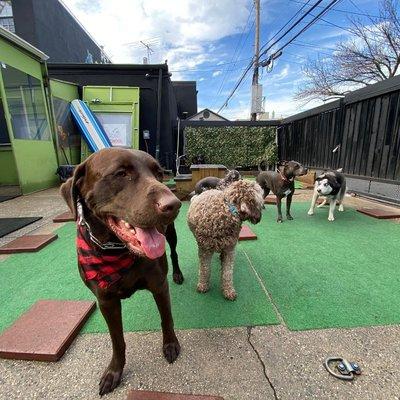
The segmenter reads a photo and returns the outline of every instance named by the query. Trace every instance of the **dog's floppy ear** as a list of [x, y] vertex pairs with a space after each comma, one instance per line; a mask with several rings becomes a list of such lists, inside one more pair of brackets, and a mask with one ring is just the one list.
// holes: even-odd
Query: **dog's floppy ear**
[[79, 190], [82, 185], [83, 179], [85, 175], [86, 171], [86, 162], [83, 162], [76, 167], [73, 177], [69, 178], [60, 188], [60, 193], [66, 202], [72, 213], [75, 220], [77, 219], [77, 201], [79, 194]]

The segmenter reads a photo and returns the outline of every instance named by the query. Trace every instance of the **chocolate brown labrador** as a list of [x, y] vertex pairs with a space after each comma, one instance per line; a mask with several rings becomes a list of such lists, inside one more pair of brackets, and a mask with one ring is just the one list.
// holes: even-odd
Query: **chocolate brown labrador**
[[147, 289], [152, 293], [160, 314], [163, 337], [163, 354], [170, 364], [179, 356], [180, 346], [174, 331], [167, 277], [168, 267], [165, 252], [165, 237], [162, 233], [167, 226], [172, 231], [171, 225], [178, 214], [181, 203], [175, 196], [162, 182], [163, 175], [161, 167], [154, 158], [142, 151], [113, 148], [108, 148], [93, 154], [76, 168], [73, 177], [61, 186], [60, 192], [77, 220], [78, 268], [82, 279], [98, 300], [98, 304], [108, 326], [112, 343], [112, 358], [100, 381], [99, 388], [100, 396], [112, 391], [119, 385], [125, 362], [125, 343], [123, 333], [121, 310], [121, 299], [128, 298], [138, 290]]

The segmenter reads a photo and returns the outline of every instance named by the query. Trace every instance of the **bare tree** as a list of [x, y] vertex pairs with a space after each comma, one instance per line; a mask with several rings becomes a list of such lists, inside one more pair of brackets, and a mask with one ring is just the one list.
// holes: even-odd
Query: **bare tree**
[[335, 50], [330, 57], [309, 60], [303, 70], [307, 78], [306, 83], [298, 89], [295, 95], [295, 100], [308, 101], [317, 99], [322, 100], [333, 97], [341, 96], [352, 90], [393, 77], [400, 72], [400, 22], [398, 0], [381, 0], [379, 17], [369, 17], [367, 24], [359, 19], [350, 19], [351, 23], [349, 30], [352, 35], [349, 40], [343, 41], [336, 45]]

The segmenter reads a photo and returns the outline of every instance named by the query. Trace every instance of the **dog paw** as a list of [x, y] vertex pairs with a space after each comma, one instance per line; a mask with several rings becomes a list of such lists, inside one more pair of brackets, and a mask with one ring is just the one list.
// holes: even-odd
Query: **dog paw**
[[184, 279], [183, 275], [180, 271], [179, 273], [174, 273], [173, 276], [173, 281], [177, 284], [181, 285], [183, 283]]
[[340, 205], [338, 209], [338, 211], [343, 212], [344, 210], [344, 209], [343, 205]]
[[313, 214], [314, 216], [314, 211], [313, 210], [309, 210], [308, 213], [308, 215], [312, 216]]
[[170, 364], [174, 362], [177, 358], [179, 356], [180, 350], [180, 345], [177, 338], [174, 342], [164, 344], [163, 347], [163, 353], [165, 358]]
[[293, 220], [293, 217], [291, 215], [287, 215], [287, 220]]
[[222, 291], [224, 296], [227, 300], [233, 301], [237, 298], [237, 294], [235, 290], [233, 289], [229, 290]]
[[332, 222], [333, 221], [336, 219], [332, 216], [329, 216], [328, 219], [328, 221]]
[[197, 288], [197, 292], [201, 293], [205, 293], [208, 292], [209, 288], [209, 285], [201, 283], [198, 283]]
[[109, 366], [105, 371], [100, 381], [99, 386], [99, 395], [102, 396], [105, 394], [112, 392], [120, 383], [122, 374], [122, 369], [117, 371], [113, 371]]
[[277, 223], [282, 223], [283, 222], [282, 218], [277, 218]]

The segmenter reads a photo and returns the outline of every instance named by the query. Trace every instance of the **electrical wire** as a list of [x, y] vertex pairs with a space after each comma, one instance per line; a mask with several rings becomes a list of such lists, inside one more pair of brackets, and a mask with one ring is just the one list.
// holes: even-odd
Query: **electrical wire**
[[[273, 53], [277, 54], [289, 45], [298, 37], [314, 24], [317, 20], [322, 19], [321, 17], [329, 11], [333, 5], [341, 1], [342, 0], [332, 0], [328, 5], [324, 7], [322, 11], [315, 16], [313, 15], [314, 18], [310, 21], [298, 32], [288, 41], [277, 50]], [[299, 19], [290, 27], [285, 32], [280, 38], [275, 41], [264, 50], [260, 55], [261, 56], [266, 53], [285, 36], [291, 31], [308, 15], [312, 15], [310, 12], [323, 1], [319, 0], [309, 9], [305, 12], [303, 16]], [[224, 108], [226, 107], [230, 99], [231, 99], [253, 65], [255, 60], [253, 59], [249, 64], [242, 74], [227, 98], [219, 109], [218, 113]]]
[[[319, 19], [321, 19], [321, 16], [328, 12], [331, 7], [336, 3], [339, 1], [337, 0], [333, 0], [318, 14], [304, 27], [294, 36], [287, 42], [277, 50], [273, 53], [277, 54], [280, 52], [290, 44], [299, 36], [303, 33], [310, 27]], [[271, 45], [262, 53], [264, 54], [269, 50], [271, 49], [273, 45]]]
[[[253, 23], [250, 29], [249, 29], [245, 39], [239, 51], [238, 50], [244, 34], [249, 22], [255, 6], [254, 1], [245, 25], [241, 33], [238, 41], [235, 48], [234, 53], [230, 61], [235, 63], [235, 66], [237, 61], [232, 61], [237, 57], [238, 57], [244, 45], [247, 41], [249, 35], [254, 25], [254, 21]], [[213, 108], [216, 102], [219, 95], [222, 91], [226, 80], [228, 75], [228, 69], [226, 69], [223, 76], [222, 80], [215, 96], [215, 100], [213, 102], [211, 107]], [[229, 71], [230, 72], [233, 70]]]
[[[277, 39], [265, 50], [260, 53], [259, 57], [260, 57], [276, 44], [295, 28], [298, 24], [316, 8], [323, 0], [319, 0], [309, 9], [297, 20]], [[260, 50], [263, 50], [271, 41], [272, 40], [268, 40], [263, 46], [261, 46]]]
[[[332, 8], [332, 11], [346, 14], [350, 14], [362, 16], [377, 18], [381, 19], [381, 17], [364, 13], [352, 0], [349, 0], [349, 1], [354, 7], [360, 11], [361, 12], [357, 12], [339, 9], [335, 8]], [[301, 4], [305, 4], [303, 5], [307, 4], [303, 2], [298, 0], [288, 0], [294, 3]], [[322, 6], [318, 7], [321, 8], [322, 8]]]
[[[277, 43], [299, 24], [314, 8], [324, 0], [319, 0], [309, 9], [284, 32], [272, 45], [268, 47], [268, 49], [260, 54], [259, 57], [262, 55]], [[242, 74], [227, 98], [218, 110], [218, 114], [224, 107], [226, 107], [229, 101], [233, 96], [236, 91], [239, 87], [242, 82], [253, 65], [255, 61], [254, 57]], [[270, 39], [267, 43], [262, 46], [260, 50], [266, 46], [271, 40]]]
[[311, 0], [309, 0], [305, 3], [303, 3], [303, 5], [288, 21], [272, 36], [268, 41], [268, 42], [263, 45], [260, 49], [260, 51], [282, 31], [298, 14], [308, 5]]

